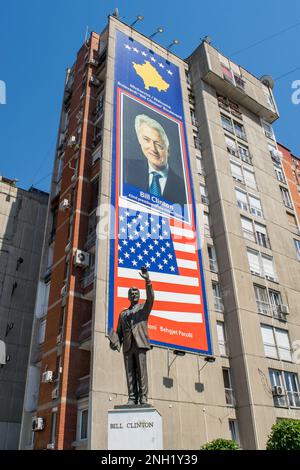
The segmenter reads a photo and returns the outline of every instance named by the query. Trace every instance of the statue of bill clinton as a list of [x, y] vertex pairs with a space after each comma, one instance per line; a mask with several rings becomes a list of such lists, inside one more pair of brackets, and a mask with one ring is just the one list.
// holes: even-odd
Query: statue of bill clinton
[[130, 303], [129, 307], [121, 312], [118, 323], [116, 333], [112, 331], [109, 336], [110, 346], [113, 350], [120, 350], [121, 345], [123, 345], [123, 351], [128, 390], [128, 405], [134, 405], [138, 404], [145, 405], [148, 401], [148, 382], [146, 356], [147, 351], [151, 348], [148, 333], [148, 318], [151, 312], [154, 300], [154, 294], [149, 274], [147, 268], [142, 267], [139, 274], [145, 280], [146, 288], [146, 301], [143, 303], [139, 303], [140, 295], [139, 289], [135, 287], [131, 287], [128, 292], [128, 298]]

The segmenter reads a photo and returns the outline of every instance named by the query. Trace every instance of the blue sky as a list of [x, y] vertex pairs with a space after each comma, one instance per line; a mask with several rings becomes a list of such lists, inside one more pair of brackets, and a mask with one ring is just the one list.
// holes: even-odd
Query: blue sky
[[[92, 30], [100, 32], [105, 26], [108, 14], [118, 7], [121, 18], [124, 22], [131, 23], [139, 13], [146, 18], [135, 26], [145, 35], [153, 33], [158, 26], [164, 26], [165, 32], [155, 38], [161, 45], [166, 46], [176, 37], [181, 43], [172, 50], [183, 58], [187, 57], [205, 35], [210, 35], [214, 46], [256, 75], [271, 74], [275, 79], [299, 67], [296, 71], [276, 81], [274, 91], [281, 116], [274, 126], [277, 138], [296, 154], [300, 156], [299, 127], [300, 105], [292, 104], [292, 82], [300, 79], [299, 43], [300, 25], [300, 3], [296, 0], [272, 0], [244, 2], [236, 0], [205, 2], [197, 0], [187, 0], [183, 2], [176, 0], [127, 1], [123, 0], [11, 0], [7, 2], [0, 0], [0, 79], [6, 83], [6, 105], [0, 105], [0, 174], [20, 180], [18, 185], [26, 189], [33, 184], [44, 191], [49, 189], [65, 74], [65, 69], [74, 62], [77, 51], [83, 43], [87, 26]], [[269, 35], [274, 37], [263, 42]], [[258, 42], [255, 47], [248, 47]]]

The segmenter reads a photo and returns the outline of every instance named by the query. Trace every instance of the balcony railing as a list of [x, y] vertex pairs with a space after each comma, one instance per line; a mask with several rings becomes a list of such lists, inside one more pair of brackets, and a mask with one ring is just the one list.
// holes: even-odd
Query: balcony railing
[[96, 229], [94, 229], [88, 236], [85, 244], [85, 248], [87, 251], [91, 249], [95, 244], [96, 240]]
[[270, 304], [268, 303], [270, 302], [260, 300], [256, 300], [257, 308], [258, 313], [270, 316], [274, 316], [272, 314], [272, 309]]
[[84, 288], [85, 288], [90, 285], [93, 284], [94, 280], [94, 269], [93, 271], [89, 271], [81, 280], [81, 287]]

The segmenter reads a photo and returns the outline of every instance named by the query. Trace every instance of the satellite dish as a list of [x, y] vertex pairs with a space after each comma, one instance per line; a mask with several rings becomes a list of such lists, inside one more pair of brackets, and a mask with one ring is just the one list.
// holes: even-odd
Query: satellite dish
[[271, 89], [275, 88], [274, 87], [274, 79], [269, 75], [263, 75], [260, 79], [261, 82], [265, 85]]

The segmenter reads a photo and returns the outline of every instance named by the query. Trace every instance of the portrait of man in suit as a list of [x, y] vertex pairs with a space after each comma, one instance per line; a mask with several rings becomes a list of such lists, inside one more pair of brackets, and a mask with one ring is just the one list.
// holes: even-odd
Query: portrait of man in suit
[[148, 401], [148, 380], [146, 356], [147, 351], [151, 349], [148, 333], [148, 319], [151, 312], [154, 300], [154, 294], [149, 274], [147, 268], [142, 267], [139, 274], [145, 280], [146, 288], [146, 301], [139, 304], [140, 294], [139, 290], [135, 287], [131, 287], [128, 292], [129, 307], [121, 312], [119, 318], [116, 332], [112, 331], [109, 336], [110, 344], [111, 349], [120, 351], [121, 346], [123, 346], [123, 351], [128, 390], [128, 406], [138, 405], [146, 405]]
[[162, 125], [156, 120], [146, 114], [137, 114], [134, 121], [135, 131], [139, 146], [140, 158], [126, 158], [124, 165], [124, 182], [154, 196], [167, 200], [174, 204], [178, 204], [183, 207], [187, 202], [186, 191], [183, 173], [180, 177], [174, 170], [174, 160], [172, 163], [172, 146], [166, 133]]

